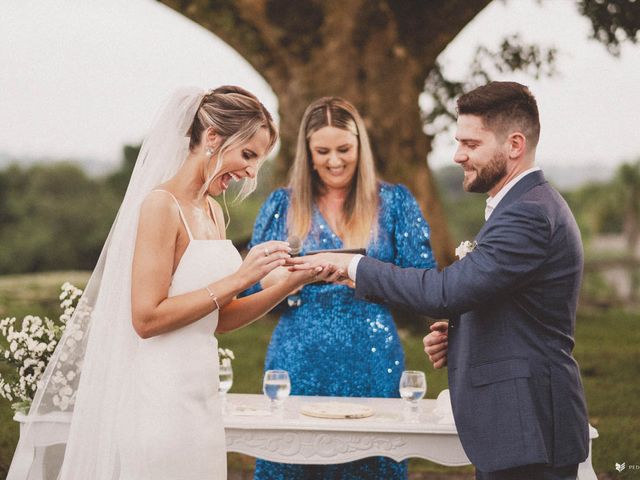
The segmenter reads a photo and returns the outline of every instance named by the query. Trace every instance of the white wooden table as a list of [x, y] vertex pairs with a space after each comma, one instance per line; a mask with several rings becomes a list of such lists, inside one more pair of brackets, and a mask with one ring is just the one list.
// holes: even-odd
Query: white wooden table
[[349, 402], [367, 405], [376, 412], [372, 417], [357, 419], [327, 419], [311, 417], [299, 413], [300, 407], [306, 403], [334, 401], [339, 400], [331, 397], [311, 397], [293, 396], [285, 400], [282, 413], [260, 416], [246, 416], [232, 414], [241, 405], [256, 408], [266, 413], [269, 409], [268, 399], [261, 395], [229, 394], [225, 418], [225, 428], [227, 440], [227, 450], [278, 462], [306, 464], [337, 464], [378, 455], [389, 457], [397, 461], [413, 457], [423, 458], [448, 466], [469, 465], [469, 461], [464, 453], [454, 425], [449, 423], [438, 423], [439, 419], [433, 413], [436, 400], [421, 400], [419, 421], [410, 422], [404, 420], [402, 400], [378, 398], [340, 398], [339, 402]]
[[[347, 462], [373, 456], [386, 456], [398, 461], [413, 457], [423, 458], [446, 466], [460, 466], [470, 464], [462, 448], [454, 425], [434, 412], [436, 400], [421, 400], [418, 421], [405, 420], [403, 402], [399, 399], [315, 397], [289, 397], [280, 413], [268, 413], [268, 401], [263, 395], [241, 394], [228, 394], [224, 416], [227, 450], [277, 462], [304, 464], [331, 464]], [[21, 480], [43, 478], [39, 475], [47, 448], [66, 443], [71, 418], [69, 414], [54, 414], [33, 418], [17, 413], [13, 419], [20, 422], [21, 432], [30, 423], [36, 434], [33, 450], [18, 461], [15, 479]], [[307, 402], [319, 402], [323, 401], [353, 402], [370, 406], [376, 412], [372, 417], [348, 420], [324, 419], [305, 416], [299, 413], [300, 406]], [[591, 461], [591, 446], [589, 457], [579, 466], [578, 480], [597, 480]], [[253, 415], [233, 414], [243, 407]], [[590, 439], [597, 438], [598, 432], [590, 426]], [[63, 450], [57, 447], [57, 455], [61, 457]], [[52, 460], [50, 451], [47, 460]]]
[[[272, 461], [302, 464], [332, 464], [352, 461], [372, 456], [386, 456], [398, 461], [413, 457], [422, 458], [447, 466], [470, 465], [469, 460], [463, 450], [454, 424], [435, 413], [436, 400], [420, 400], [418, 421], [405, 420], [403, 400], [397, 399], [369, 398], [301, 397], [292, 396], [286, 400], [282, 413], [265, 416], [249, 416], [233, 415], [234, 409], [242, 405], [268, 411], [268, 401], [263, 395], [228, 394], [225, 424], [228, 451], [237, 452]], [[372, 407], [376, 413], [372, 417], [349, 420], [326, 419], [310, 417], [299, 413], [300, 407], [305, 403], [327, 401], [354, 402]], [[598, 437], [597, 430], [590, 426], [590, 447], [589, 456], [579, 467], [578, 480], [597, 480], [591, 461], [591, 439]]]

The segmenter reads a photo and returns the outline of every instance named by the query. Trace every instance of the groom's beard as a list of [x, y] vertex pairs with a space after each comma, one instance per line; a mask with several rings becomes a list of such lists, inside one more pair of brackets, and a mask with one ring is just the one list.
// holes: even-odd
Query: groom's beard
[[467, 180], [467, 176], [463, 181], [463, 189], [468, 192], [481, 193], [486, 193], [492, 189], [507, 173], [507, 159], [506, 154], [498, 151], [493, 156], [486, 166], [478, 168], [473, 168], [476, 174], [472, 180]]

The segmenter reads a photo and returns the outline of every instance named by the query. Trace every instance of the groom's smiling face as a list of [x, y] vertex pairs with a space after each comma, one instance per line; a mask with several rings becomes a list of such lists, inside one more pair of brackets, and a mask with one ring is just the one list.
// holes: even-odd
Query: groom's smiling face
[[456, 139], [458, 146], [453, 160], [460, 165], [464, 171], [463, 187], [465, 191], [471, 192], [492, 194], [492, 190], [507, 173], [507, 154], [505, 150], [505, 143], [500, 143], [493, 131], [486, 128], [480, 116], [464, 114], [458, 117], [457, 124]]

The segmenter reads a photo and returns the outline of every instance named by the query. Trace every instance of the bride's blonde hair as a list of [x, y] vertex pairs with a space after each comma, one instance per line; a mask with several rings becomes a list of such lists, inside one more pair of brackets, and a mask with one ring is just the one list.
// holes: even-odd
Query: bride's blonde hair
[[298, 133], [296, 156], [290, 177], [289, 186], [291, 190], [291, 203], [287, 220], [290, 233], [302, 239], [306, 238], [311, 228], [313, 205], [322, 192], [322, 183], [317, 173], [313, 170], [311, 152], [309, 146], [310, 137], [317, 131], [326, 126], [331, 126], [351, 132], [358, 138], [358, 157], [356, 169], [349, 192], [343, 206], [341, 222], [338, 226], [346, 248], [366, 247], [377, 234], [378, 196], [378, 180], [369, 140], [363, 120], [356, 109], [350, 102], [338, 97], [323, 97], [310, 104], [304, 113]]
[[[212, 156], [217, 158], [217, 166], [205, 181], [201, 194], [205, 193], [211, 181], [221, 167], [226, 152], [248, 141], [262, 128], [267, 128], [269, 136], [269, 142], [265, 156], [272, 150], [278, 139], [278, 130], [270, 114], [256, 96], [241, 87], [233, 86], [222, 86], [204, 95], [188, 133], [189, 139], [189, 149], [193, 150], [201, 142], [203, 132], [211, 126], [222, 139]], [[257, 174], [254, 179], [249, 178], [243, 179], [243, 185], [237, 197], [244, 198], [256, 189], [257, 182]]]

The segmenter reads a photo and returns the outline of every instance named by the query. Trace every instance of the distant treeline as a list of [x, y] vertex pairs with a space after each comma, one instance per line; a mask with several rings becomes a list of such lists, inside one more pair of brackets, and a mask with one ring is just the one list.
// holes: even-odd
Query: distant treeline
[[[70, 163], [52, 163], [23, 167], [14, 164], [0, 171], [0, 274], [4, 274], [77, 269], [89, 270], [94, 267], [123, 196], [140, 147], [128, 146], [124, 148], [122, 166], [110, 175], [96, 178], [88, 176], [80, 166]], [[598, 233], [623, 233], [631, 237], [636, 236], [640, 219], [640, 161], [621, 166], [615, 178], [609, 182], [586, 185], [570, 192], [563, 192], [578, 219], [583, 235], [586, 239]], [[465, 194], [461, 188], [461, 172], [458, 166], [442, 168], [436, 174], [454, 238], [458, 241], [473, 238], [484, 222], [484, 195]], [[258, 208], [272, 189], [285, 182], [273, 179], [268, 164], [261, 170], [260, 189], [243, 202], [234, 206], [232, 193], [228, 200], [231, 217], [228, 235], [240, 248], [248, 240]]]
[[[122, 165], [117, 171], [102, 177], [93, 177], [87, 174], [79, 164], [68, 162], [43, 163], [24, 167], [14, 163], [0, 171], [0, 275], [74, 269], [93, 270], [125, 192], [139, 151], [139, 146], [124, 146]], [[235, 195], [231, 192], [226, 197], [232, 220], [229, 225], [227, 234], [240, 248], [248, 241], [258, 209], [268, 193], [272, 184], [268, 168], [261, 172], [261, 186], [250, 198], [239, 204], [234, 204]]]
[[91, 178], [76, 164], [62, 162], [36, 165], [25, 168], [13, 164], [0, 173], [0, 274], [34, 272], [69, 269], [93, 269], [124, 193], [123, 181], [125, 176], [123, 170], [103, 178]]

